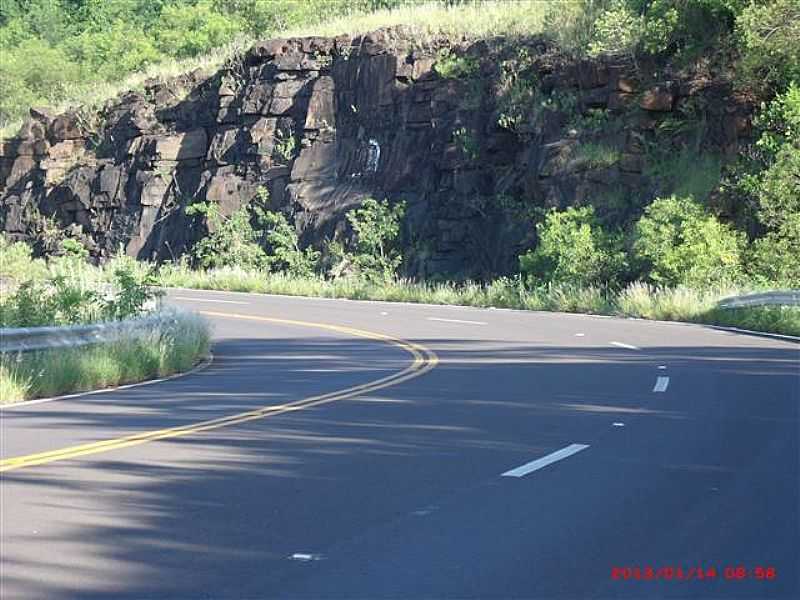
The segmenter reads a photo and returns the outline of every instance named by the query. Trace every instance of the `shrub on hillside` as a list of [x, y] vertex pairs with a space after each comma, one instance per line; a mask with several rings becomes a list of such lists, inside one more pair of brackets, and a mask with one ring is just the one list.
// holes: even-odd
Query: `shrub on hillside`
[[373, 282], [387, 281], [395, 277], [402, 260], [398, 245], [401, 221], [405, 213], [405, 202], [400, 202], [391, 206], [387, 200], [380, 202], [372, 198], [367, 198], [360, 207], [347, 212], [347, 218], [355, 234], [352, 252], [340, 248], [338, 261], [351, 264], [357, 276]]
[[641, 263], [648, 279], [660, 285], [673, 286], [684, 284], [700, 288], [730, 284], [742, 278], [742, 257], [746, 244], [744, 235], [721, 223], [699, 203], [690, 197], [671, 197], [657, 199], [645, 209], [645, 213], [635, 226], [633, 249], [634, 255]]
[[694, 0], [687, 2], [677, 2], [673, 0], [612, 0], [608, 2], [584, 0], [585, 12], [591, 12], [591, 5], [600, 5], [605, 7], [594, 20], [592, 36], [589, 46], [589, 53], [593, 55], [605, 54], [627, 56], [635, 59], [637, 54], [667, 54], [695, 53], [713, 45], [720, 37], [728, 34], [733, 30], [737, 15], [743, 7], [745, 0]]
[[566, 284], [574, 286], [616, 286], [625, 268], [625, 256], [622, 249], [621, 236], [607, 233], [598, 222], [592, 206], [569, 208], [563, 211], [550, 210], [543, 223], [537, 225], [539, 243], [536, 248], [520, 257], [520, 268], [530, 283]]
[[251, 224], [251, 213], [247, 206], [243, 206], [226, 217], [222, 215], [217, 204], [209, 202], [193, 204], [186, 209], [186, 215], [201, 215], [205, 216], [209, 233], [195, 244], [192, 252], [197, 264], [203, 268], [236, 267], [259, 270], [267, 266], [267, 255], [258, 243], [259, 234]]
[[266, 257], [266, 265], [271, 272], [280, 272], [295, 277], [313, 277], [321, 254], [311, 246], [301, 249], [297, 232], [294, 226], [290, 224], [282, 213], [267, 211], [261, 211], [260, 221], [265, 230], [265, 237], [267, 246]]
[[773, 0], [769, 2], [751, 2], [746, 6], [737, 20], [736, 29], [742, 44], [741, 73], [748, 83], [766, 92], [783, 90], [791, 81], [800, 82], [800, 3], [796, 0]]

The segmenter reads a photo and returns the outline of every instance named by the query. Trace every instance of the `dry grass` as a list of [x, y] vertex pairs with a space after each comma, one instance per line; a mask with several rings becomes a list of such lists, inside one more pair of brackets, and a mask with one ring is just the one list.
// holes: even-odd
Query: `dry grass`
[[309, 27], [289, 30], [283, 33], [283, 37], [358, 35], [384, 27], [405, 26], [420, 43], [424, 44], [427, 39], [435, 36], [444, 35], [453, 39], [478, 39], [501, 35], [512, 36], [536, 34], [543, 30], [545, 17], [552, 2], [536, 0], [495, 1], [491, 0], [473, 4], [448, 7], [433, 3], [411, 4], [401, 8], [377, 11], [373, 13], [341, 17]]

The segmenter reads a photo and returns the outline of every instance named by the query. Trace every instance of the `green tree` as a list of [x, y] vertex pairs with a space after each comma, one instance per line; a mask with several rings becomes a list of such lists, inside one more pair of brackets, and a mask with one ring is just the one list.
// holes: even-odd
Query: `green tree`
[[309, 246], [301, 250], [297, 232], [295, 227], [291, 225], [282, 213], [269, 211], [262, 211], [260, 220], [265, 230], [265, 238], [267, 246], [267, 265], [270, 271], [279, 271], [294, 277], [312, 277], [315, 273], [316, 268], [320, 258], [320, 252]]
[[235, 34], [244, 29], [244, 25], [236, 16], [222, 14], [214, 10], [211, 0], [200, 0], [194, 4], [179, 3], [165, 6], [161, 13], [159, 24], [155, 32], [156, 43], [162, 52], [170, 56], [179, 57], [195, 56], [210, 49], [221, 46], [233, 39]]
[[259, 243], [260, 234], [251, 225], [251, 211], [244, 205], [229, 216], [222, 215], [217, 204], [209, 202], [193, 204], [186, 209], [186, 215], [201, 215], [205, 217], [209, 233], [195, 244], [193, 251], [194, 258], [202, 268], [237, 267], [244, 269], [260, 270], [267, 267], [268, 257]]
[[700, 204], [690, 197], [671, 197], [658, 199], [645, 209], [645, 213], [637, 223], [635, 229], [633, 248], [634, 255], [645, 267], [648, 278], [659, 284], [670, 286], [682, 284], [700, 288], [733, 283], [742, 278], [742, 258], [746, 243], [744, 235], [721, 223]]
[[380, 202], [372, 198], [367, 198], [360, 207], [347, 212], [347, 218], [355, 233], [355, 252], [349, 256], [359, 275], [369, 280], [384, 281], [394, 277], [402, 261], [402, 257], [397, 247], [397, 243], [400, 231], [400, 224], [405, 213], [405, 202], [400, 202], [391, 206], [387, 200]]
[[[0, 49], [0, 90], [0, 122], [25, 114], [32, 105], [56, 103], [67, 97], [75, 83], [81, 79], [83, 73], [81, 67], [70, 59], [61, 49], [50, 46], [46, 41], [34, 37], [24, 41], [14, 49], [4, 50]], [[36, 57], [36, 68], [31, 67], [31, 57]]]
[[571, 207], [563, 211], [551, 210], [546, 216], [544, 222], [537, 224], [538, 246], [520, 257], [520, 268], [530, 284], [541, 282], [582, 286], [616, 286], [625, 268], [625, 259], [620, 235], [607, 233], [597, 220], [593, 206], [576, 208]]
[[736, 21], [736, 29], [741, 41], [742, 52], [741, 71], [747, 82], [766, 93], [784, 90], [791, 81], [800, 82], [800, 2], [796, 0], [771, 0], [767, 2], [750, 2]]
[[800, 286], [800, 180], [800, 86], [792, 82], [784, 93], [778, 95], [768, 104], [764, 104], [755, 122], [761, 133], [757, 143], [758, 164], [755, 170], [739, 179], [738, 186], [749, 200], [755, 198], [757, 218], [766, 233], [754, 243], [750, 257], [749, 268], [750, 274], [764, 284]]
[[108, 81], [119, 79], [130, 73], [141, 70], [160, 61], [163, 56], [154, 43], [142, 30], [120, 20], [116, 20], [100, 30], [86, 30], [65, 43], [64, 47], [74, 59], [92, 72], [93, 76]]

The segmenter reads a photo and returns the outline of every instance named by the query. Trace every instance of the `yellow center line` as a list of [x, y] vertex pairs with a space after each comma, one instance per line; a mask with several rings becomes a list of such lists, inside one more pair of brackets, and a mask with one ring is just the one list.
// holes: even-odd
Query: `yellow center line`
[[200, 311], [203, 315], [223, 318], [242, 319], [305, 327], [312, 327], [379, 341], [398, 347], [412, 355], [412, 363], [396, 373], [362, 384], [280, 405], [266, 406], [240, 413], [186, 425], [145, 432], [38, 453], [8, 458], [0, 461], [0, 472], [4, 472], [124, 448], [149, 442], [188, 435], [273, 416], [350, 398], [398, 384], [419, 376], [433, 369], [438, 363], [438, 358], [434, 352], [421, 345], [383, 334], [347, 327], [322, 323], [220, 312]]

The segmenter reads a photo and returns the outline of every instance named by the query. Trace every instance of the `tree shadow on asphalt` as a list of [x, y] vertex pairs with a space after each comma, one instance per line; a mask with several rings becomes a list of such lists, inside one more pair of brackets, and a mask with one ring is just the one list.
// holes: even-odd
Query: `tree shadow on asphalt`
[[[436, 348], [442, 363], [423, 377], [347, 400], [194, 435], [3, 474], [3, 497], [25, 497], [25, 507], [4, 510], [3, 587], [49, 598], [279, 597], [283, 582], [302, 576], [308, 565], [288, 559], [294, 553], [323, 552], [339, 540], [444, 500], [455, 488], [493, 481], [500, 472], [576, 441], [602, 446], [624, 430], [639, 431], [652, 446], [608, 457], [623, 470], [645, 462], [702, 484], [728, 481], [742, 465], [714, 449], [719, 438], [747, 430], [751, 437], [742, 449], [743, 457], [771, 439], [798, 432], [797, 350], [793, 348], [663, 347], [640, 352], [601, 347], [577, 348], [454, 339], [412, 340]], [[87, 441], [177, 425], [294, 400], [382, 377], [407, 365], [406, 354], [374, 343], [333, 338], [312, 343], [295, 339], [222, 341], [214, 347], [219, 360], [206, 372], [188, 378], [91, 399], [83, 409], [60, 410], [58, 401], [42, 409], [17, 409], [1, 414], [5, 431], [22, 423], [46, 437], [65, 429], [87, 429]], [[673, 379], [668, 394], [653, 393], [655, 378], [667, 372]], [[677, 452], [658, 442], [677, 436], [682, 441]], [[37, 534], [14, 518], [42, 524]]]

